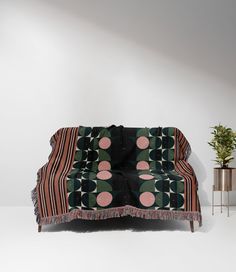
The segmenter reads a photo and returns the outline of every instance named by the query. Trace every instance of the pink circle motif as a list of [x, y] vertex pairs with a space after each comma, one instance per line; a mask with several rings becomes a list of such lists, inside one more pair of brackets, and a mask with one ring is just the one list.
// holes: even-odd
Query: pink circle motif
[[139, 149], [144, 149], [148, 148], [149, 144], [149, 139], [147, 137], [143, 136], [142, 136], [138, 138], [136, 142], [137, 145]]
[[109, 148], [111, 144], [111, 140], [107, 137], [104, 137], [100, 139], [99, 142], [99, 147], [102, 149], [108, 149]]
[[139, 177], [144, 180], [150, 180], [154, 178], [155, 177], [149, 174], [141, 174]]
[[113, 198], [111, 193], [107, 192], [102, 192], [98, 194], [96, 199], [99, 206], [103, 207], [107, 206], [112, 202], [112, 198]]
[[111, 169], [111, 165], [110, 162], [106, 161], [101, 161], [100, 163], [99, 161], [98, 168], [99, 171], [110, 170]]
[[139, 170], [148, 170], [149, 168], [149, 163], [145, 161], [139, 161], [136, 166], [136, 169]]
[[112, 176], [112, 174], [108, 171], [101, 171], [97, 173], [97, 178], [102, 180], [106, 180], [111, 178]]
[[149, 192], [145, 192], [141, 194], [139, 198], [140, 201], [143, 206], [148, 207], [152, 206], [154, 204], [155, 200], [155, 195], [154, 197], [153, 193]]

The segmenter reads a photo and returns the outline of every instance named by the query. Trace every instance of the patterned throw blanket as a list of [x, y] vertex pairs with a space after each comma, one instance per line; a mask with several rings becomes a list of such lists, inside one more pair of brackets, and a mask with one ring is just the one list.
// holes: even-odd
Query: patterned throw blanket
[[67, 222], [77, 218], [96, 220], [129, 215], [149, 219], [180, 219], [201, 222], [200, 206], [197, 193], [197, 180], [193, 170], [186, 160], [191, 152], [190, 145], [179, 129], [170, 127], [142, 128], [129, 128], [114, 125], [109, 127], [81, 127], [59, 129], [51, 138], [52, 151], [47, 162], [38, 172], [37, 184], [32, 194], [38, 224], [43, 225], [45, 224]]

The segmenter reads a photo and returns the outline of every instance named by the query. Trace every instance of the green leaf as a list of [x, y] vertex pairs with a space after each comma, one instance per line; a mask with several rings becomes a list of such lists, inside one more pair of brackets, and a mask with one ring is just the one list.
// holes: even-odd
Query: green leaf
[[215, 161], [222, 166], [228, 166], [229, 162], [230, 162], [235, 158], [231, 155], [236, 148], [236, 132], [229, 128], [220, 124], [211, 128], [214, 130], [211, 133], [213, 136], [212, 140], [208, 143], [216, 153], [216, 159]]

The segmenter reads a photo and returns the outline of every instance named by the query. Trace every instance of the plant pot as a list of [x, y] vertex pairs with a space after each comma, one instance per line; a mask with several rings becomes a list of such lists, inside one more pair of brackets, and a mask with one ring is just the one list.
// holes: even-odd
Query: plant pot
[[214, 190], [217, 191], [232, 191], [232, 184], [233, 176], [235, 172], [235, 168], [214, 168]]

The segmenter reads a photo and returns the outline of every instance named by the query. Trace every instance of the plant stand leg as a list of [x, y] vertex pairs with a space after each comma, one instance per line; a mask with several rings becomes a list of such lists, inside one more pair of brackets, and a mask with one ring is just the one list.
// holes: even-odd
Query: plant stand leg
[[194, 232], [194, 221], [190, 221], [190, 226], [191, 232]]
[[42, 226], [40, 225], [38, 225], [38, 232], [41, 232], [42, 228]]
[[227, 204], [228, 208], [227, 206], [228, 210], [228, 218], [229, 216], [229, 191], [227, 192], [228, 198], [228, 206]]
[[199, 227], [203, 226], [202, 225], [202, 216], [199, 222]]
[[222, 190], [221, 192], [221, 214], [222, 212]]
[[214, 186], [213, 184], [212, 193], [212, 215], [214, 215]]

